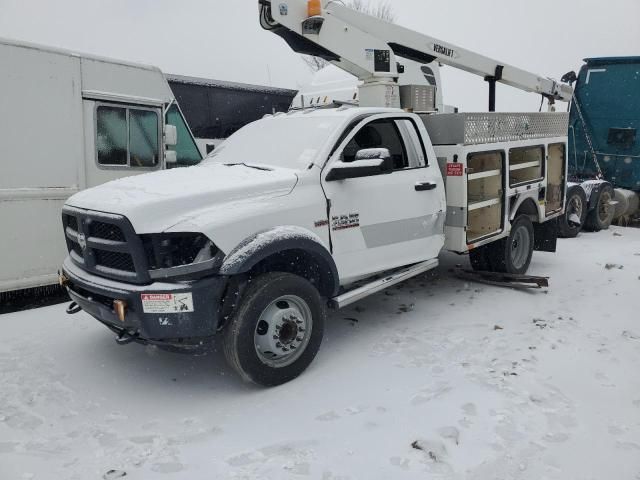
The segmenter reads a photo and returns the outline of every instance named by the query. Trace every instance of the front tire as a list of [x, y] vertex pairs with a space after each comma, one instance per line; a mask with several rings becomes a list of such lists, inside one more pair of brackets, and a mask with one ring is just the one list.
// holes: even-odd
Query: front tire
[[224, 354], [229, 364], [244, 380], [260, 385], [269, 387], [284, 384], [298, 377], [311, 364], [319, 349], [323, 338], [326, 313], [326, 307], [317, 289], [309, 282], [303, 278], [289, 273], [275, 272], [254, 277], [223, 333]]

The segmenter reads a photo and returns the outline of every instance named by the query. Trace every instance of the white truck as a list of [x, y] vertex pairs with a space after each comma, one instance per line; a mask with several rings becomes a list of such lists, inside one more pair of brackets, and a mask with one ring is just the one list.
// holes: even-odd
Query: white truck
[[[60, 210], [66, 199], [81, 190], [119, 178], [163, 169], [170, 163], [185, 165], [197, 163], [202, 159], [163, 73], [158, 68], [107, 59], [16, 41], [0, 39], [0, 158], [0, 224], [2, 228], [2, 248], [0, 252], [0, 302], [11, 291], [56, 284], [59, 265], [66, 255], [65, 243], [60, 234]], [[176, 131], [180, 139], [174, 144]], [[162, 134], [170, 129], [168, 138]]]
[[[397, 68], [389, 45], [355, 27], [372, 21], [371, 31], [383, 33], [376, 19], [349, 10], [334, 2], [326, 2], [318, 12], [307, 12], [307, 1], [281, 2], [275, 13], [269, 1], [260, 0], [262, 24], [285, 35], [290, 43], [332, 49], [336, 64], [353, 65], [362, 59], [358, 74], [365, 81], [360, 91], [360, 102], [381, 105], [314, 107], [266, 117], [239, 130], [199, 166], [120, 180], [73, 195], [63, 208], [63, 224], [69, 252], [59, 277], [73, 300], [68, 313], [84, 310], [115, 332], [119, 343], [139, 342], [167, 347], [196, 348], [220, 334], [228, 362], [244, 379], [266, 386], [278, 385], [297, 377], [311, 363], [321, 344], [327, 308], [340, 308], [435, 267], [442, 248], [470, 255], [475, 268], [517, 274], [527, 271], [534, 249], [554, 251], [556, 238], [555, 219], [564, 212], [567, 114], [484, 114], [425, 115], [414, 112], [426, 105], [427, 91], [405, 96], [407, 110], [385, 106], [399, 99], [397, 83], [386, 71]], [[552, 99], [565, 99], [555, 82], [543, 80], [535, 87], [531, 77], [519, 74], [524, 88], [539, 88]], [[340, 37], [317, 35], [317, 23]], [[356, 47], [361, 41], [381, 51], [370, 53]], [[504, 78], [511, 79], [511, 67], [503, 66]], [[310, 34], [304, 23], [310, 19], [315, 27]], [[346, 44], [353, 53], [337, 53]], [[385, 29], [406, 31], [385, 23]]]

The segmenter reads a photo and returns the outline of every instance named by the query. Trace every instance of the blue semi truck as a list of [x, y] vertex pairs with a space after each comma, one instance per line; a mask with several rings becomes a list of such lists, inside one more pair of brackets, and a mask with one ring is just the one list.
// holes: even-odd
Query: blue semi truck
[[569, 72], [562, 80], [575, 85], [575, 91], [571, 109], [569, 128], [569, 183], [566, 214], [560, 223], [561, 236], [575, 237], [582, 228], [596, 231], [608, 228], [613, 221], [623, 223], [632, 221], [638, 215], [640, 199], [640, 140], [637, 133], [640, 128], [640, 57], [587, 58], [579, 73]]

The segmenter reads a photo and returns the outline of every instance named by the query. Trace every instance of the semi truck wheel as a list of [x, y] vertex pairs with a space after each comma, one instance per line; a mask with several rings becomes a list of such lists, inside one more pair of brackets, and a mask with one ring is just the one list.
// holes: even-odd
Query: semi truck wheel
[[530, 218], [524, 215], [519, 215], [512, 223], [510, 235], [506, 238], [493, 243], [489, 244], [490, 252], [490, 262], [493, 271], [512, 274], [525, 274], [530, 265], [534, 248], [534, 231], [532, 222]]
[[560, 238], [575, 238], [581, 230], [585, 222], [587, 215], [587, 200], [586, 195], [582, 187], [578, 186], [573, 186], [568, 190], [566, 208], [565, 214], [558, 220], [558, 229]]
[[315, 357], [319, 349], [323, 338], [326, 307], [317, 289], [309, 282], [303, 278], [292, 274], [276, 272], [264, 274], [254, 278], [248, 287], [239, 306], [234, 313], [223, 333], [224, 353], [229, 364], [247, 381], [264, 386], [277, 386], [295, 379], [308, 367]]
[[594, 209], [589, 212], [584, 225], [585, 229], [595, 232], [608, 229], [612, 224], [615, 213], [615, 205], [612, 205], [615, 196], [614, 191], [612, 186], [608, 184], [604, 184], [596, 193], [597, 197], [594, 201], [595, 205]]

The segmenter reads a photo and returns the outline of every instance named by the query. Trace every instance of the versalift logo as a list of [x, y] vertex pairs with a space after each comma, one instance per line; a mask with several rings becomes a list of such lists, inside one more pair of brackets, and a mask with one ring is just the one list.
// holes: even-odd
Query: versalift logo
[[443, 55], [452, 58], [456, 58], [459, 56], [458, 55], [454, 49], [444, 46], [440, 44], [435, 43], [431, 45], [432, 50], [436, 53], [440, 55]]

